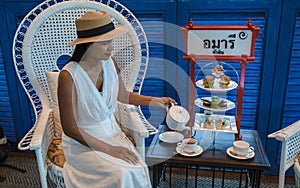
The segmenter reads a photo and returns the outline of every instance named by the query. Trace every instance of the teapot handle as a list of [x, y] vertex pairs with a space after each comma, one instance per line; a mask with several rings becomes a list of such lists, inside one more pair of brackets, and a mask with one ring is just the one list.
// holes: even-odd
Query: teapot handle
[[165, 106], [167, 114], [169, 110], [169, 109], [175, 105], [175, 104], [171, 102], [171, 107], [168, 107], [170, 106], [166, 104]]

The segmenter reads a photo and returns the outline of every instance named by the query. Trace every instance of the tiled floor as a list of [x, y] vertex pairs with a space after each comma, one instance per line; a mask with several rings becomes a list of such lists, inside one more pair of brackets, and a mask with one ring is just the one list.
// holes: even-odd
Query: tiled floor
[[[172, 168], [172, 172], [171, 176], [172, 178], [170, 187], [170, 183], [168, 167], [166, 171], [166, 176], [165, 180], [161, 181], [160, 188], [165, 188], [169, 187], [176, 188], [188, 187], [195, 187], [195, 174], [192, 169], [188, 174], [188, 180], [186, 184], [186, 176], [184, 168], [178, 169]], [[206, 171], [200, 170], [200, 173], [198, 170], [197, 187], [200, 188], [210, 188], [212, 187], [217, 188], [222, 187], [222, 172], [216, 172], [215, 176], [215, 180], [216, 181], [212, 182], [212, 178], [213, 176], [211, 171]], [[239, 180], [240, 176], [239, 174], [235, 173], [226, 172], [224, 183], [224, 188], [246, 187], [245, 183], [245, 174], [243, 177], [241, 184]], [[260, 188], [278, 188], [278, 176], [262, 175], [261, 177]], [[293, 176], [289, 177], [286, 177], [285, 184], [285, 188], [296, 188], [294, 178]], [[152, 174], [151, 168], [149, 173]], [[248, 187], [251, 187], [250, 184]]]
[[[10, 152], [8, 159], [3, 164], [9, 164], [22, 169], [26, 169], [26, 173], [22, 173], [9, 168], [4, 167], [0, 168], [0, 176], [6, 177], [5, 178], [4, 182], [0, 182], [0, 187], [19, 188], [36, 188], [41, 187], [38, 169], [37, 166], [35, 156], [33, 153], [18, 153]], [[180, 188], [185, 187], [185, 171], [181, 169], [178, 170], [172, 169], [172, 178], [174, 178], [171, 183], [172, 188]], [[198, 188], [208, 188], [212, 187], [211, 179], [212, 175], [210, 171], [200, 171], [198, 177], [197, 182]], [[261, 188], [278, 188], [278, 176], [269, 176], [263, 175], [261, 179]], [[232, 188], [239, 187], [237, 179], [240, 177], [237, 175], [226, 175], [225, 182], [226, 183], [224, 187], [228, 188]], [[295, 188], [294, 177], [286, 177], [285, 188]], [[194, 174], [191, 172], [189, 175], [188, 187], [195, 187], [195, 181]], [[160, 188], [170, 187], [169, 177], [167, 173], [166, 180], [160, 184]], [[214, 187], [217, 188], [222, 187], [219, 179], [218, 181], [215, 182]], [[52, 183], [48, 187], [55, 187]], [[221, 176], [216, 175], [216, 179]], [[151, 167], [150, 172], [151, 174]]]

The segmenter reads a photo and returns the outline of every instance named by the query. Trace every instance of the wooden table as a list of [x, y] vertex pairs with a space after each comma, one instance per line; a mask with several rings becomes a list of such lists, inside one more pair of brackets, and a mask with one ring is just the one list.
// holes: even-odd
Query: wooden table
[[[176, 143], [167, 143], [159, 141], [159, 134], [167, 130], [166, 126], [161, 125], [151, 144], [146, 153], [146, 161], [148, 165], [153, 167], [153, 187], [157, 187], [161, 179], [164, 170], [166, 166], [178, 165], [182, 167], [183, 166], [187, 169], [192, 167], [197, 169], [203, 167], [215, 170], [216, 169], [222, 169], [224, 172], [229, 169], [233, 169], [241, 172], [245, 172], [248, 178], [246, 178], [246, 187], [249, 183], [253, 187], [260, 187], [260, 178], [262, 171], [270, 169], [270, 164], [263, 147], [257, 131], [253, 130], [241, 130], [242, 139], [250, 143], [255, 149], [255, 154], [254, 158], [245, 160], [234, 159], [226, 154], [226, 150], [231, 146], [234, 140], [234, 133], [228, 133], [218, 132], [214, 140], [215, 142], [215, 148], [206, 144], [207, 140], [212, 139], [210, 136], [207, 137], [208, 132], [201, 131], [197, 131], [195, 137], [200, 145], [204, 148], [204, 152], [200, 155], [195, 157], [186, 157], [176, 153]], [[195, 182], [195, 188], [197, 185], [197, 171], [196, 169]], [[170, 175], [170, 187], [171, 185], [171, 173]], [[215, 185], [212, 182], [212, 187]], [[214, 177], [212, 177], [213, 181], [214, 183]], [[212, 141], [207, 143], [213, 143]], [[223, 183], [224, 181], [224, 175], [223, 177]], [[187, 187], [187, 180], [186, 185]]]

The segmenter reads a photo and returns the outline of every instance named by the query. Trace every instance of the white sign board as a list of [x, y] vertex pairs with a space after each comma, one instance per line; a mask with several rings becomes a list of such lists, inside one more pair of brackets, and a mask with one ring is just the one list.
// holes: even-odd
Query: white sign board
[[188, 39], [187, 54], [203, 55], [224, 56], [239, 56], [243, 54], [250, 56], [251, 51], [252, 39], [252, 30], [188, 30]]

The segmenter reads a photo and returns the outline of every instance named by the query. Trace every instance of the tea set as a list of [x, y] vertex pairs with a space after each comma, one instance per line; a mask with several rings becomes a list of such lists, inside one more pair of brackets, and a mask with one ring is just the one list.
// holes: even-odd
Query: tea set
[[233, 142], [233, 146], [229, 147], [226, 151], [226, 153], [230, 156], [234, 158], [243, 160], [245, 159], [249, 159], [253, 158], [255, 154], [254, 149], [248, 142], [240, 140]]
[[192, 157], [195, 156], [199, 155], [203, 152], [203, 148], [199, 145], [198, 144], [196, 139], [192, 138], [186, 138], [179, 142], [178, 143], [176, 148], [176, 152], [184, 156]]
[[[184, 156], [191, 157], [198, 156], [203, 152], [203, 148], [199, 145], [196, 139], [192, 138], [184, 138], [184, 136], [181, 132], [190, 128], [186, 126], [190, 118], [188, 111], [183, 107], [176, 105], [172, 104], [171, 107], [166, 107], [167, 113], [166, 120], [167, 126], [173, 131], [168, 131], [164, 132], [159, 135], [159, 139], [164, 142], [169, 143], [177, 143], [176, 152]], [[249, 159], [253, 158], [255, 154], [254, 149], [247, 141], [238, 140], [233, 142], [233, 145], [226, 150], [226, 152], [229, 156], [233, 158], [242, 160]]]

